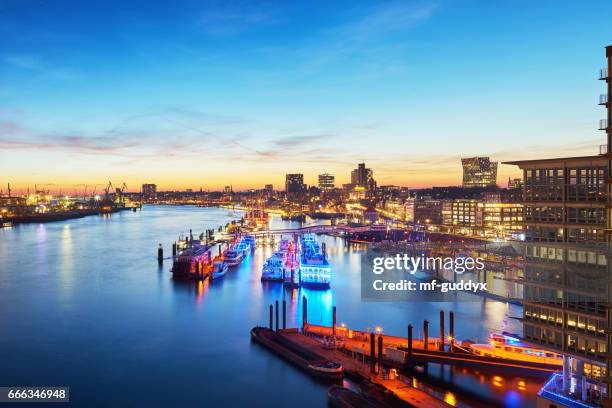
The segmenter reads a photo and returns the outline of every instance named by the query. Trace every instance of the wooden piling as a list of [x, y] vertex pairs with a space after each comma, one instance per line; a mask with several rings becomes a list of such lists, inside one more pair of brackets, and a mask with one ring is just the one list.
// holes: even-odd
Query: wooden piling
[[376, 363], [375, 354], [375, 335], [372, 331], [370, 334], [370, 371], [373, 375], [375, 372], [375, 361]]
[[444, 351], [444, 340], [445, 342], [444, 335], [445, 324], [444, 319], [444, 311], [440, 309], [440, 329], [439, 338], [440, 340], [439, 345], [439, 349], [440, 351]]
[[269, 329], [272, 330], [273, 330], [273, 306], [274, 305], [270, 304], [269, 309]]
[[412, 356], [413, 342], [413, 327], [412, 325], [408, 325], [408, 354], [410, 358]]
[[163, 248], [161, 243], [160, 243], [158, 248], [158, 252], [157, 256], [158, 260], [159, 263], [163, 263]]
[[277, 299], [275, 302], [275, 320], [276, 318], [275, 327], [277, 333], [279, 330], [279, 303]]
[[424, 341], [423, 339], [424, 343], [423, 346], [424, 350], [428, 350], [428, 328], [429, 322], [426, 320], [425, 319], [423, 323]]
[[379, 334], [378, 339], [378, 373], [382, 375], [383, 367], [383, 336]]
[[307, 313], [307, 299], [305, 295], [304, 295], [302, 299], [302, 307], [303, 305], [302, 312], [302, 327], [303, 331], [305, 331], [307, 327], [308, 322]]
[[282, 308], [283, 306], [282, 315], [282, 329], [285, 330], [286, 328], [286, 300], [283, 300]]
[[454, 331], [454, 312], [450, 310], [449, 315], [449, 333], [450, 351], [453, 352], [454, 350], [454, 344], [455, 340]]
[[332, 312], [333, 316], [332, 332], [333, 336], [336, 336], [336, 327], [337, 321], [336, 316], [336, 306], [333, 306]]

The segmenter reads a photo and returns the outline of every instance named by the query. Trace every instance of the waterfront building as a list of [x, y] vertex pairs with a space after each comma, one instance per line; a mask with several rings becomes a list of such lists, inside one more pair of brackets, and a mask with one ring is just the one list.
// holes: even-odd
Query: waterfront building
[[521, 190], [523, 186], [523, 183], [521, 178], [512, 178], [514, 179], [509, 178], [508, 180], [508, 184], [507, 186], [508, 190]]
[[233, 193], [233, 187], [231, 185], [228, 185], [224, 186], [224, 193], [229, 194], [229, 193]]
[[306, 187], [304, 183], [304, 179], [303, 174], [297, 173], [292, 174], [286, 174], [285, 191], [288, 193], [301, 193], [306, 191]]
[[351, 172], [351, 184], [353, 187], [362, 187], [369, 191], [376, 189], [376, 183], [373, 177], [373, 172], [370, 168], [366, 168], [364, 163], [359, 163], [357, 168]]
[[266, 184], [264, 188], [264, 189], [266, 192], [270, 192], [270, 193], [274, 191], [273, 186], [272, 184]]
[[490, 161], [489, 157], [474, 157], [470, 158], [463, 158], [461, 159], [463, 170], [463, 187], [471, 188], [474, 187], [482, 187], [495, 186], [497, 177], [497, 167], [498, 163]]
[[612, 46], [607, 46], [608, 68], [601, 71], [599, 78], [607, 82], [608, 94], [600, 98], [600, 104], [607, 107], [607, 117], [599, 127], [607, 132], [607, 144], [600, 148], [600, 155], [507, 162], [518, 166], [523, 172], [523, 195], [525, 226], [525, 250], [523, 331], [525, 339], [539, 347], [563, 354], [564, 363], [562, 374], [552, 376], [539, 391], [538, 407], [565, 406], [575, 407], [612, 406], [612, 355], [609, 350], [612, 345], [612, 276], [610, 251], [612, 219], [610, 208], [612, 204], [612, 112], [607, 96], [612, 93], [611, 82], [608, 73], [612, 71]]
[[328, 191], [334, 189], [335, 185], [335, 176], [331, 174], [327, 173], [323, 173], [318, 176], [318, 186], [321, 191]]
[[442, 200], [422, 199], [418, 200], [414, 200], [414, 208], [413, 212], [414, 216], [414, 223], [425, 224], [438, 225], [442, 224]]
[[152, 200], [156, 199], [157, 197], [157, 188], [156, 184], [143, 184], [142, 187], [142, 193], [143, 199]]

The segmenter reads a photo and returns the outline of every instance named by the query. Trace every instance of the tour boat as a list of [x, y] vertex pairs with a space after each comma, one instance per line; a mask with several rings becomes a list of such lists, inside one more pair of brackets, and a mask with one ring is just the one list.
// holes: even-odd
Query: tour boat
[[507, 332], [500, 333], [502, 334], [492, 333], [490, 336], [490, 342], [487, 344], [469, 344], [470, 351], [477, 355], [515, 360], [520, 361], [553, 365], [561, 367], [563, 364], [563, 359], [561, 354], [533, 347], [521, 342], [518, 336]]
[[279, 251], [277, 251], [266, 261], [262, 269], [262, 273], [261, 280], [276, 281], [281, 281], [283, 276], [284, 262], [284, 258], [285, 254]]
[[201, 245], [199, 241], [194, 240], [190, 245], [182, 251], [175, 258], [174, 256], [173, 265], [171, 271], [175, 277], [184, 278], [195, 277], [198, 271], [198, 268], [203, 271], [203, 266], [210, 262], [211, 258], [209, 247], [205, 245]]
[[234, 249], [230, 249], [225, 252], [224, 257], [224, 262], [229, 266], [234, 266], [239, 265], [242, 260], [244, 256], [244, 254], [242, 251], [238, 251]]
[[306, 285], [324, 287], [329, 287], [331, 280], [331, 275], [332, 269], [326, 254], [325, 243], [321, 248], [315, 239], [313, 234], [305, 234], [301, 240], [300, 273], [301, 284]]
[[224, 276], [228, 270], [228, 264], [222, 261], [218, 261], [214, 263], [214, 268], [212, 274], [212, 279], [216, 279], [220, 278]]
[[241, 252], [245, 257], [251, 253], [251, 246], [248, 240], [242, 239], [237, 243], [234, 248], [237, 252]]

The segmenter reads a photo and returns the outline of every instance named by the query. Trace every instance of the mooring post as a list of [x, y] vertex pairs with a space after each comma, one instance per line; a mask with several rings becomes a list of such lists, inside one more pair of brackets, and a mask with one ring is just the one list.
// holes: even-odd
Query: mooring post
[[449, 331], [450, 351], [453, 352], [454, 350], [454, 344], [455, 340], [454, 331], [454, 312], [450, 310], [449, 315]]
[[177, 253], [177, 246], [176, 242], [174, 242], [172, 248], [172, 253], [173, 257], [175, 257]]
[[375, 335], [372, 331], [370, 334], [370, 371], [373, 375], [375, 372]]
[[333, 306], [332, 312], [333, 316], [332, 333], [333, 336], [336, 336], [336, 321], [337, 323], [336, 316], [336, 306]]
[[424, 350], [428, 350], [428, 328], [429, 322], [426, 320], [424, 320], [423, 325], [424, 337], [423, 342], [423, 346]]
[[378, 339], [378, 371], [382, 376], [383, 368], [383, 336], [379, 334]]
[[302, 325], [303, 332], [305, 332], [307, 328], [308, 321], [307, 316], [307, 299], [305, 295], [304, 295], [302, 300], [302, 304], [303, 308]]
[[277, 333], [279, 329], [279, 303], [277, 299], [275, 302], [275, 317], [276, 321], [275, 325], [276, 331]]
[[286, 300], [283, 300], [282, 320], [282, 327], [284, 331], [286, 328]]
[[445, 325], [444, 322], [444, 311], [440, 309], [440, 332], [439, 336], [440, 340], [439, 349], [440, 351], [444, 351], [444, 341], [445, 343], [444, 334]]
[[409, 357], [412, 357], [413, 339], [413, 326], [409, 324], [408, 327], [408, 353]]
[[158, 249], [158, 255], [157, 253], [158, 261], [159, 263], [163, 263], [163, 248], [161, 243], [160, 242]]
[[273, 306], [274, 305], [270, 304], [269, 309], [269, 329], [272, 330], [273, 330]]

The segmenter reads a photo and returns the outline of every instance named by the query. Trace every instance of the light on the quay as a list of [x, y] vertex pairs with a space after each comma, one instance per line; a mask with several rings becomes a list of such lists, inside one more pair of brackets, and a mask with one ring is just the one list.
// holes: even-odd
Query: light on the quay
[[382, 332], [382, 328], [381, 326], [377, 326], [376, 325], [375, 330], [377, 333], [381, 333]]

